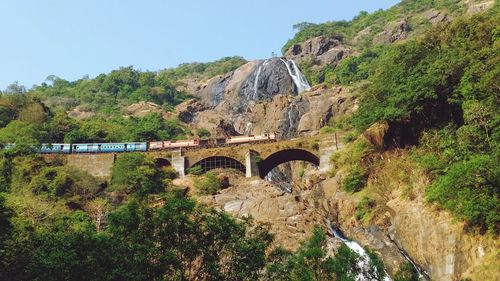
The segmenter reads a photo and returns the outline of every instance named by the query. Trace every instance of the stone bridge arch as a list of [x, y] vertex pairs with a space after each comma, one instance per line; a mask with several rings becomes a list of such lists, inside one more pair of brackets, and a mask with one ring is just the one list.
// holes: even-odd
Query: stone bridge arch
[[273, 169], [279, 165], [287, 162], [294, 161], [305, 161], [317, 166], [321, 165], [320, 164], [320, 158], [316, 155], [308, 150], [297, 148], [291, 148], [277, 151], [273, 153], [259, 163], [259, 174], [261, 178], [265, 178], [266, 175]]
[[246, 168], [244, 164], [237, 160], [233, 158], [226, 156], [211, 156], [202, 159], [187, 168], [191, 168], [195, 166], [200, 166], [204, 173], [210, 170], [219, 168], [224, 169], [235, 169], [244, 173], [246, 172]]
[[171, 161], [167, 158], [162, 157], [158, 157], [154, 159], [155, 165], [161, 168], [166, 167], [172, 166], [172, 165]]

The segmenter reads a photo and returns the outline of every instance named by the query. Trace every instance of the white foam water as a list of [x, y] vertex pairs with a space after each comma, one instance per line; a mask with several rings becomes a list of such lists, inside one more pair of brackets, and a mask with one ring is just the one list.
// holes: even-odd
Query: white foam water
[[[351, 241], [347, 239], [336, 230], [332, 226], [329, 220], [325, 220], [328, 229], [331, 234], [332, 235], [343, 243], [350, 249], [359, 255], [360, 257], [357, 264], [359, 269], [366, 269], [366, 271], [362, 270], [357, 275], [355, 281], [369, 281], [374, 280], [372, 275], [367, 272], [369, 268], [370, 258], [367, 253], [365, 249], [360, 245], [354, 241]], [[385, 271], [385, 276], [382, 281], [393, 281]]]
[[254, 92], [253, 99], [256, 100], [257, 100], [258, 96], [258, 91], [259, 79], [262, 69], [267, 65], [268, 61], [269, 60], [265, 60], [262, 64], [260, 64], [257, 70], [256, 77], [254, 83]]
[[296, 63], [292, 60], [286, 60], [282, 58], [281, 60], [285, 65], [289, 74], [294, 82], [297, 88], [298, 92], [299, 93], [310, 90], [311, 88], [310, 84], [308, 82], [305, 78], [305, 77], [298, 67]]

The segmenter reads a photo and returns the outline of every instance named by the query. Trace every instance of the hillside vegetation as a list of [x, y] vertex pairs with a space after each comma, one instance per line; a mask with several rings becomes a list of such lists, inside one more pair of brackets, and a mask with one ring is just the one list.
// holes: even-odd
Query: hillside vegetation
[[[385, 147], [402, 147], [413, 144], [412, 159], [424, 169], [432, 180], [426, 191], [428, 201], [437, 203], [442, 207], [449, 210], [459, 218], [466, 221], [468, 226], [497, 233], [500, 229], [500, 169], [498, 164], [500, 160], [500, 98], [500, 28], [499, 5], [484, 14], [457, 19], [450, 23], [438, 25], [417, 38], [383, 48], [375, 47], [364, 50], [360, 56], [345, 59], [336, 70], [338, 83], [364, 83], [360, 93], [360, 108], [343, 126], [362, 132], [374, 123], [387, 123], [389, 127]], [[367, 178], [375, 164], [363, 161], [370, 153], [366, 151], [365, 155], [358, 153], [360, 162], [352, 164], [352, 172], [346, 180], [360, 184], [356, 190], [363, 187], [363, 178]], [[354, 145], [354, 150], [360, 145]]]
[[[345, 44], [354, 46], [359, 49], [369, 47], [373, 45], [372, 40], [377, 33], [381, 32], [387, 23], [403, 18], [408, 18], [410, 26], [419, 31], [423, 31], [430, 26], [421, 17], [418, 13], [429, 9], [446, 10], [453, 14], [462, 14], [464, 9], [457, 0], [404, 0], [396, 5], [386, 10], [379, 10], [373, 13], [362, 12], [351, 20], [334, 21], [317, 24], [305, 22], [294, 25], [294, 28], [298, 30], [294, 37], [287, 42], [282, 48], [283, 54], [295, 44], [303, 42], [314, 37], [321, 36], [340, 39]], [[366, 30], [368, 34], [364, 36], [361, 42], [353, 42], [353, 40], [362, 30]]]

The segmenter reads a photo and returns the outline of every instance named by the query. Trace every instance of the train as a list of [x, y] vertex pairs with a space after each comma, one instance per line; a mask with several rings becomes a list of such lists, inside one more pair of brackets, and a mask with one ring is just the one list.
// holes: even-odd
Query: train
[[[43, 144], [36, 148], [36, 152], [44, 154], [69, 154], [92, 153], [110, 153], [133, 152], [141, 152], [167, 150], [205, 148], [218, 147], [253, 143], [272, 142], [276, 141], [276, 134], [272, 133], [265, 133], [261, 135], [233, 136], [225, 138], [205, 139], [180, 140], [174, 141], [162, 141], [140, 142], [110, 143], [73, 143], [69, 144], [61, 143]], [[7, 144], [2, 147], [7, 148], [15, 147], [15, 144]]]

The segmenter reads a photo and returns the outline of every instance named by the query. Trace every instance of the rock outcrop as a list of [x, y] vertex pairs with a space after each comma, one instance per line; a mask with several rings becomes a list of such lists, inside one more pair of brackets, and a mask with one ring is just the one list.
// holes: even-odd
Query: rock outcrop
[[431, 22], [432, 24], [436, 24], [448, 21], [449, 19], [449, 18], [448, 14], [443, 11], [441, 11], [432, 9], [427, 11], [424, 14], [425, 18]]
[[142, 117], [146, 116], [147, 114], [154, 113], [162, 113], [163, 111], [160, 105], [150, 102], [141, 101], [141, 102], [136, 103], [129, 106], [125, 109], [125, 113], [127, 116]]
[[79, 120], [83, 120], [90, 119], [96, 115], [96, 113], [91, 111], [87, 111], [81, 108], [79, 107], [81, 106], [78, 106], [72, 110], [67, 112], [68, 116], [75, 119]]
[[309, 105], [310, 110], [303, 114], [298, 124], [297, 133], [302, 134], [318, 131], [322, 127], [329, 123], [332, 119], [353, 113], [357, 108], [357, 101], [354, 95], [348, 88], [335, 86], [336, 87], [332, 87], [323, 86], [303, 95]]
[[487, 10], [494, 6], [495, 2], [495, 1], [490, 0], [486, 1], [483, 1], [479, 3], [476, 2], [478, 1], [474, 1], [468, 0], [469, 1], [465, 1], [465, 3], [468, 7], [467, 12], [467, 14], [471, 15], [472, 14], [476, 14]]
[[443, 211], [439, 212], [430, 206], [424, 204], [421, 197], [411, 201], [395, 197], [386, 204], [390, 209], [391, 226], [388, 233], [430, 274], [433, 280], [450, 281], [468, 277], [474, 280], [500, 280], [500, 275], [492, 276], [499, 273], [491, 269], [486, 277], [481, 274], [487, 266], [492, 266], [490, 261], [495, 261], [492, 265], [500, 266], [498, 258], [498, 250], [500, 243], [488, 235], [482, 236], [475, 236], [464, 233], [463, 223], [455, 222], [453, 217], [448, 213]]
[[300, 63], [304, 61], [311, 61], [317, 65], [330, 65], [334, 66], [338, 64], [339, 61], [351, 53], [351, 49], [343, 46], [340, 38], [331, 38], [320, 36], [308, 40], [302, 43], [293, 45], [285, 54], [286, 57]]
[[377, 148], [381, 149], [384, 148], [385, 144], [386, 135], [389, 129], [389, 126], [387, 122], [380, 122], [374, 124], [368, 128], [364, 133], [363, 131], [363, 136], [372, 144]]
[[195, 115], [199, 112], [204, 110], [208, 108], [205, 105], [199, 101], [195, 99], [189, 99], [180, 104], [176, 106], [175, 110], [180, 121], [186, 123], [191, 123], [194, 119]]
[[407, 38], [411, 29], [409, 23], [404, 19], [388, 23], [384, 28], [382, 32], [378, 33], [373, 39], [373, 43], [377, 44], [384, 43], [393, 43]]

